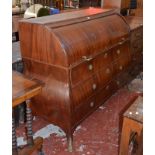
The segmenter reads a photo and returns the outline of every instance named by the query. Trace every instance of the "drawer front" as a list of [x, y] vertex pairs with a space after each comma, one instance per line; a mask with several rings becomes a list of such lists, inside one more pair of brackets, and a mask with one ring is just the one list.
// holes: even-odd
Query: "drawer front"
[[94, 59], [93, 58], [94, 72], [95, 72], [99, 70], [105, 66], [106, 66], [112, 62], [112, 52], [114, 51], [110, 50], [108, 51], [103, 53], [99, 55]]
[[131, 41], [133, 42], [138, 39], [142, 39], [143, 37], [143, 27], [140, 27], [131, 32]]
[[122, 57], [117, 60], [114, 64], [113, 67], [114, 65], [114, 75], [118, 74], [118, 73], [123, 71], [127, 66], [128, 68], [129, 63], [130, 65], [131, 60], [131, 56], [126, 55], [126, 57]]
[[71, 74], [71, 81], [73, 87], [74, 85], [80, 83], [78, 82], [83, 81], [88, 78], [92, 76], [94, 68], [92, 61], [88, 61], [90, 62], [84, 62], [81, 64], [73, 68], [72, 67]]
[[[114, 71], [114, 75], [118, 74], [118, 73], [123, 71], [129, 64], [129, 63], [131, 60], [131, 53], [129, 47], [129, 43], [130, 42], [126, 43], [120, 48], [122, 49], [120, 53], [116, 51], [118, 50], [115, 50], [119, 48], [117, 48], [115, 49], [113, 53], [114, 53], [113, 55], [115, 60], [113, 66]], [[115, 58], [116, 56], [117, 58], [117, 59]]]
[[94, 77], [90, 78], [91, 79], [85, 81], [73, 88], [72, 89], [72, 99], [74, 103], [74, 104], [76, 107], [80, 105], [81, 103], [82, 105], [82, 102], [91, 96], [95, 93], [97, 92], [98, 88], [98, 86], [97, 81], [95, 77]]
[[96, 109], [97, 109], [98, 105], [99, 106], [107, 100], [105, 99], [107, 99], [112, 95], [114, 91], [113, 82], [110, 82], [95, 95], [91, 97], [83, 102], [82, 103], [80, 106], [76, 107], [75, 108], [75, 113], [76, 121], [78, 122], [82, 120]]
[[112, 79], [113, 73], [113, 65], [111, 64], [107, 66], [97, 72], [96, 75], [98, 86], [99, 88], [103, 88], [104, 85]]
[[139, 51], [143, 51], [143, 39], [138, 39], [140, 40], [137, 40], [131, 44], [132, 53], [139, 52]]
[[115, 89], [119, 89], [120, 88], [131, 81], [133, 78], [130, 74], [130, 68], [125, 71], [116, 76], [113, 81]]
[[112, 59], [112, 51], [109, 51], [105, 52], [96, 56], [95, 58], [88, 58], [85, 56], [83, 56], [84, 62], [78, 65], [71, 69], [71, 80], [72, 86], [73, 86], [80, 82], [81, 81], [83, 81], [89, 78], [90, 77], [99, 70], [105, 66], [106, 66], [111, 63]]
[[119, 59], [121, 57], [127, 57], [125, 56], [129, 55], [130, 47], [129, 49], [130, 45], [130, 42], [128, 41], [123, 44], [118, 46], [113, 49], [113, 61], [117, 61], [117, 59]]
[[136, 63], [136, 64], [141, 63], [143, 63], [143, 52], [139, 51], [135, 53], [132, 55], [132, 61]]
[[101, 89], [101, 90], [96, 96], [96, 104], [100, 105], [100, 104], [105, 102], [115, 91], [114, 85], [113, 82], [108, 82], [110, 83], [107, 83], [105, 87]]
[[76, 108], [75, 109], [75, 116], [76, 122], [78, 122], [82, 120], [95, 110], [96, 106], [95, 96], [93, 97], [92, 97], [87, 100], [84, 100], [86, 101], [82, 103], [81, 106], [80, 106]]

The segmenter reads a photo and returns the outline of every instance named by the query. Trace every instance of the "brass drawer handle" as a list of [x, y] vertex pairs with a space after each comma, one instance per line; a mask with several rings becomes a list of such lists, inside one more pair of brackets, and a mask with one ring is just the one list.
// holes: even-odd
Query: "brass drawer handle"
[[120, 50], [119, 49], [116, 51], [118, 55], [120, 54]]
[[92, 57], [82, 56], [82, 57], [85, 61], [89, 61], [92, 60]]
[[123, 38], [121, 38], [122, 41], [126, 41], [125, 40], [124, 36]]
[[122, 45], [124, 41], [122, 41], [117, 44]]
[[94, 107], [94, 102], [91, 102], [90, 105], [90, 107]]
[[92, 85], [93, 90], [95, 90], [97, 87], [97, 85], [95, 84]]
[[110, 69], [108, 67], [106, 70], [107, 75], [108, 74], [110, 73]]
[[91, 70], [93, 69], [93, 65], [91, 64], [89, 64], [88, 69]]
[[121, 66], [119, 66], [119, 69], [122, 70], [124, 68]]
[[110, 90], [108, 89], [110, 88], [108, 84], [106, 87], [106, 90]]
[[108, 54], [106, 52], [104, 55], [104, 58], [107, 58]]

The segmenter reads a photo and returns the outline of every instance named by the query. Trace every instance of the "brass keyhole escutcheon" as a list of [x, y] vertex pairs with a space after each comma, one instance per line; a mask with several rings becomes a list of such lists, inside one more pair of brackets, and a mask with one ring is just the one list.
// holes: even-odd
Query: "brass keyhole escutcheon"
[[97, 87], [96, 83], [95, 85], [94, 83], [92, 87], [93, 89], [94, 91]]
[[106, 70], [107, 75], [108, 74], [110, 73], [110, 69], [108, 67]]
[[120, 54], [120, 50], [118, 48], [117, 52], [118, 56]]
[[121, 70], [124, 68], [121, 66], [118, 68]]
[[89, 64], [88, 69], [91, 70], [93, 69], [93, 65], [91, 64]]

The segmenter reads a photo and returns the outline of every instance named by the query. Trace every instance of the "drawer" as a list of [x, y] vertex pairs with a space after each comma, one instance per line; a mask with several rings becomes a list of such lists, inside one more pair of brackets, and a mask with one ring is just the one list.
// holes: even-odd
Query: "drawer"
[[120, 88], [131, 81], [131, 80], [134, 78], [130, 75], [131, 69], [129, 66], [127, 69], [119, 74], [113, 79], [113, 83], [116, 90]]
[[96, 73], [96, 77], [98, 85], [98, 87], [103, 88], [103, 87], [107, 82], [111, 81], [113, 74], [113, 64], [111, 64], [103, 68]]
[[74, 103], [75, 106], [80, 106], [78, 105], [82, 104], [82, 102], [97, 92], [98, 88], [98, 86], [97, 81], [95, 77], [93, 77], [89, 79], [85, 81], [84, 81], [78, 85], [76, 87], [72, 88], [72, 99]]
[[132, 53], [138, 52], [139, 51], [143, 51], [143, 39], [138, 39], [140, 40], [137, 40], [131, 44]]
[[[76, 66], [71, 69], [71, 73], [69, 74], [71, 74], [70, 78], [71, 76], [71, 80], [72, 86], [73, 86], [80, 82], [85, 80], [92, 76], [92, 75], [105, 66], [106, 66], [112, 62], [112, 51], [109, 50], [109, 51], [102, 53], [93, 58], [89, 57], [88, 59], [86, 56], [83, 56], [84, 62], [83, 62], [80, 64]], [[81, 75], [83, 76], [80, 76]]]
[[112, 52], [114, 51], [111, 50], [109, 50], [105, 52], [101, 54], [100, 54], [95, 58], [93, 59], [94, 71], [95, 72], [99, 70], [105, 66], [106, 66], [112, 62]]
[[115, 90], [113, 82], [112, 81], [108, 83], [107, 83], [105, 87], [102, 88], [100, 92], [96, 95], [96, 104], [100, 105], [100, 104], [105, 102], [114, 92]]
[[97, 105], [96, 106], [95, 96], [92, 97], [84, 101], [80, 106], [76, 107], [75, 108], [75, 116], [76, 122], [78, 122], [82, 120], [86, 117], [91, 113], [93, 112]]
[[130, 48], [130, 42], [128, 41], [123, 44], [118, 46], [116, 46], [113, 50], [113, 61], [115, 61], [121, 57], [127, 57], [125, 56], [129, 55], [130, 50], [129, 46]]
[[72, 86], [75, 86], [73, 85], [77, 84], [81, 81], [83, 81], [88, 78], [92, 76], [94, 68], [94, 66], [92, 60], [91, 61], [85, 62], [84, 62], [75, 67], [71, 69], [71, 74], [70, 72], [71, 76], [70, 74], [71, 82]]
[[127, 56], [124, 56], [120, 58], [113, 64], [114, 68], [114, 73], [115, 75], [119, 73], [120, 72], [122, 72], [127, 66], [128, 68], [129, 63], [130, 65], [131, 60], [131, 56], [129, 55], [125, 55]]
[[138, 39], [142, 39], [143, 37], [143, 27], [140, 27], [131, 32], [131, 42], [133, 42]]
[[136, 64], [144, 62], [143, 61], [143, 52], [141, 51], [139, 51], [135, 53], [132, 55], [132, 61], [136, 63]]

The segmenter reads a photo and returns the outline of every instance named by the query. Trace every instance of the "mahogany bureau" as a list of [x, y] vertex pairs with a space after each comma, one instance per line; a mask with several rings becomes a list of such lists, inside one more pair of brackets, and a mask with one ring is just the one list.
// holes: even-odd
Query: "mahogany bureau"
[[[125, 84], [128, 74], [127, 70], [130, 65], [131, 59], [130, 34], [130, 28], [124, 18], [114, 10], [89, 8], [72, 12], [37, 18], [38, 19], [21, 20], [19, 26], [21, 49], [21, 53], [24, 64], [24, 74], [37, 78], [45, 83], [45, 87], [40, 95], [33, 99], [33, 103], [31, 107], [36, 115], [41, 115], [46, 119], [62, 128], [66, 133], [68, 141], [68, 147], [71, 152], [72, 149], [73, 133], [76, 127], [89, 115], [94, 111], [119, 88], [124, 84]], [[35, 103], [39, 103], [36, 109]]]

